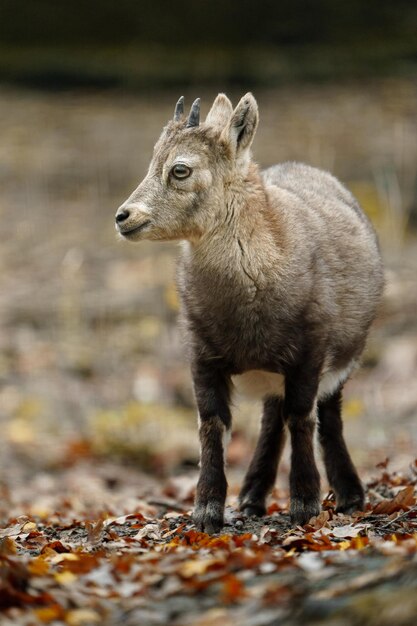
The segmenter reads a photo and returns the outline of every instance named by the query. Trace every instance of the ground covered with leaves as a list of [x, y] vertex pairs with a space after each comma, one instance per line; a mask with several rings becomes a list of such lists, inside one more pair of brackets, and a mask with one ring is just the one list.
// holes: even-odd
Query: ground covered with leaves
[[[368, 509], [351, 517], [335, 513], [331, 492], [324, 500], [322, 513], [303, 527], [291, 527], [287, 511], [287, 492], [283, 489], [274, 490], [266, 518], [243, 518], [235, 507], [237, 490], [233, 486], [222, 534], [213, 537], [195, 530], [190, 516], [196, 476], [195, 471], [160, 483], [133, 470], [95, 464], [90, 458], [63, 469], [53, 477], [46, 475], [36, 477], [18, 494], [3, 490], [1, 512], [17, 510], [25, 503], [30, 514], [6, 519], [0, 530], [0, 623], [5, 626], [16, 624], [67, 624], [71, 626], [102, 624], [204, 626], [230, 625], [271, 626], [275, 624], [346, 624], [412, 625], [417, 611], [417, 512], [416, 501], [417, 461], [404, 472], [390, 471], [387, 462], [381, 463], [368, 483]], [[143, 498], [133, 498], [135, 479], [141, 487]], [[39, 490], [35, 505], [30, 496], [34, 489]], [[96, 508], [101, 499], [108, 506]], [[65, 493], [70, 484], [74, 491]]]

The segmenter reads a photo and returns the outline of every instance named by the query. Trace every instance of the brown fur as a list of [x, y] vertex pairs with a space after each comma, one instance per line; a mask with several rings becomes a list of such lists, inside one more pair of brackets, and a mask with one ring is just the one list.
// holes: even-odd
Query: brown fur
[[[127, 239], [184, 240], [177, 278], [183, 307], [182, 315], [190, 342], [190, 355], [199, 414], [203, 464], [197, 493], [195, 518], [198, 526], [211, 532], [221, 529], [226, 481], [218, 466], [224, 457], [218, 420], [226, 431], [230, 426], [229, 399], [232, 377], [247, 375], [269, 379], [269, 389], [263, 393], [264, 417], [260, 440], [241, 494], [241, 507], [248, 512], [264, 511], [267, 492], [273, 485], [281, 446], [281, 416], [289, 429], [292, 443], [291, 514], [294, 522], [303, 523], [319, 511], [319, 478], [314, 459], [312, 439], [318, 403], [321, 435], [328, 474], [344, 511], [363, 504], [363, 491], [343, 440], [340, 412], [331, 398], [339, 398], [342, 387], [360, 355], [382, 291], [383, 271], [374, 230], [352, 195], [332, 175], [300, 163], [285, 163], [261, 172], [251, 159], [250, 148], [258, 121], [257, 105], [252, 95], [247, 93], [233, 112], [230, 101], [221, 93], [216, 99], [205, 123], [188, 129], [185, 120], [168, 123], [156, 145], [148, 175], [119, 210], [118, 229]], [[179, 161], [193, 170], [185, 180], [176, 180], [172, 168]], [[276, 378], [268, 378], [268, 373], [282, 376], [282, 386], [274, 388]], [[342, 454], [331, 454], [331, 441]], [[345, 470], [350, 478], [342, 481]]]

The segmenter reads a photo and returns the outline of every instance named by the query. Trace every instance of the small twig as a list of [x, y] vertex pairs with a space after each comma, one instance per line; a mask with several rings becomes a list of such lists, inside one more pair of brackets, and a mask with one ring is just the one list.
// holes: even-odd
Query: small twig
[[407, 516], [410, 512], [417, 511], [417, 506], [415, 506], [404, 512], [400, 515], [396, 517], [397, 518], [391, 520], [387, 523], [380, 527], [383, 529], [387, 527], [401, 519]]

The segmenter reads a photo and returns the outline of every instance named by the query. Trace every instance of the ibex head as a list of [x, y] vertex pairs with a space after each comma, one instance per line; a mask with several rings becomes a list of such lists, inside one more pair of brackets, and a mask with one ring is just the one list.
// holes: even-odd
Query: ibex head
[[223, 93], [217, 96], [204, 122], [200, 124], [200, 99], [195, 100], [188, 116], [184, 116], [184, 99], [180, 98], [175, 108], [174, 119], [167, 124], [156, 144], [147, 175], [130, 197], [121, 205], [116, 214], [116, 228], [122, 236], [131, 241], [148, 240], [197, 239], [220, 225], [225, 218], [225, 188], [237, 177], [241, 179], [246, 175], [250, 159], [250, 148], [258, 122], [258, 109], [254, 97], [249, 92], [240, 101], [234, 111], [230, 101]]

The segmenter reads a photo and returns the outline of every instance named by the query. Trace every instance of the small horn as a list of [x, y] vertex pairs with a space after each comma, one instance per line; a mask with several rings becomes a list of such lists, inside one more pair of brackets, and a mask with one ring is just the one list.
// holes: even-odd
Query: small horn
[[179, 121], [182, 116], [184, 112], [184, 96], [181, 96], [178, 101], [175, 108], [174, 119], [175, 121]]
[[196, 127], [199, 125], [200, 119], [200, 98], [197, 98], [193, 103], [191, 107], [190, 113], [188, 118], [186, 126], [187, 128], [192, 127]]

